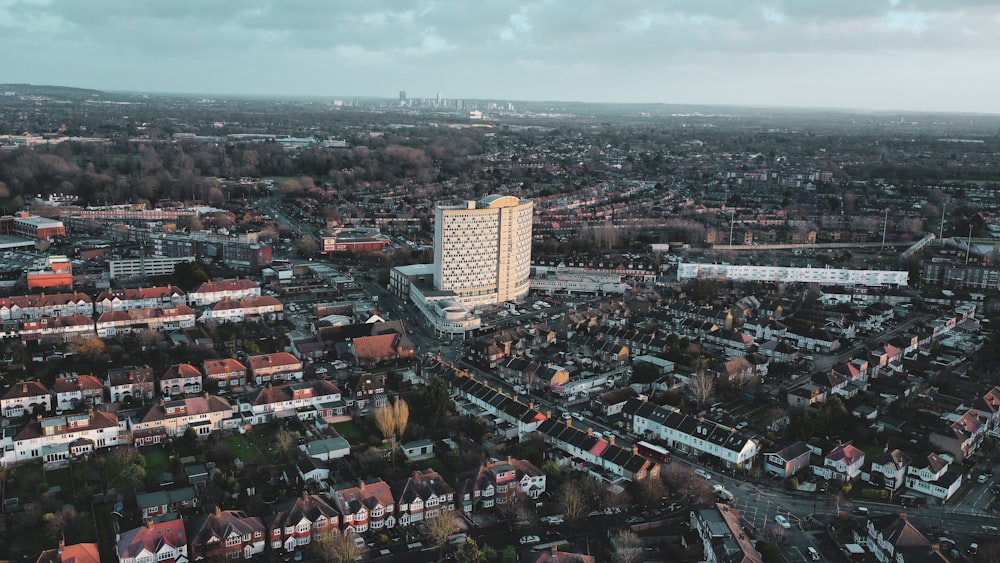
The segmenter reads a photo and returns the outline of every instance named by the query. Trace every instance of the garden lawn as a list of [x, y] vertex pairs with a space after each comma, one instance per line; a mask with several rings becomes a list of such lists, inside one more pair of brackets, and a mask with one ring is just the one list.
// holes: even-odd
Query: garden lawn
[[359, 428], [355, 422], [351, 421], [336, 423], [332, 425], [334, 429], [337, 432], [353, 446], [371, 442], [368, 435], [367, 435]]
[[416, 469], [417, 465], [421, 468], [430, 468], [436, 471], [441, 477], [444, 482], [449, 483], [455, 483], [455, 476], [453, 472], [447, 468], [443, 461], [437, 458], [433, 458], [431, 459], [419, 461], [412, 464]]
[[258, 463], [262, 457], [261, 451], [244, 436], [237, 434], [233, 434], [224, 437], [222, 440], [228, 447], [232, 456], [239, 459], [245, 463], [250, 464]]
[[157, 476], [165, 472], [169, 471], [169, 460], [166, 452], [162, 450], [153, 450], [143, 454], [146, 464], [146, 472], [148, 476]]

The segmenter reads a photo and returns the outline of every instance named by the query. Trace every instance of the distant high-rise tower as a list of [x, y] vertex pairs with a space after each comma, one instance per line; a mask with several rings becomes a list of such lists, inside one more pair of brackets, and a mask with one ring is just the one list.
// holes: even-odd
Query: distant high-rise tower
[[508, 195], [489, 195], [478, 201], [466, 201], [439, 203], [435, 207], [433, 282], [436, 289], [454, 292], [461, 303], [466, 306], [489, 305], [523, 298], [529, 290], [532, 236], [533, 202]]
[[441, 92], [437, 92], [436, 101], [439, 106], [442, 102], [442, 97]]
[[406, 101], [406, 91], [400, 91], [399, 94], [399, 101], [400, 105], [405, 105]]

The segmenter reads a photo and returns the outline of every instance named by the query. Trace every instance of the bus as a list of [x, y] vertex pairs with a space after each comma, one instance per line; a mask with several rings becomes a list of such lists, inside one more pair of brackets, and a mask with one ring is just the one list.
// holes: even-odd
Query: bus
[[670, 454], [669, 450], [646, 441], [637, 441], [636, 445], [639, 453], [656, 461], [663, 463], [670, 463]]

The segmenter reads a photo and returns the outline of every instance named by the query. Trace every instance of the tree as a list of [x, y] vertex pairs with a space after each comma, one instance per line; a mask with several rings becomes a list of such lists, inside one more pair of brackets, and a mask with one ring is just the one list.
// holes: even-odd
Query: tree
[[397, 398], [394, 402], [386, 404], [376, 408], [373, 413], [376, 424], [386, 440], [390, 440], [390, 454], [395, 465], [395, 459], [396, 440], [404, 434], [409, 418], [409, 407], [405, 400], [401, 398]]
[[75, 354], [80, 357], [89, 362], [101, 362], [106, 351], [106, 347], [104, 341], [95, 335], [87, 336], [76, 336], [72, 342], [71, 347]]
[[644, 545], [641, 539], [629, 529], [623, 529], [614, 534], [612, 542], [614, 546], [613, 560], [617, 563], [638, 563], [642, 558]]
[[132, 464], [123, 468], [122, 472], [120, 473], [120, 477], [130, 484], [134, 488], [146, 478], [146, 470], [142, 465], [136, 464]]
[[431, 376], [426, 393], [427, 412], [433, 422], [438, 422], [444, 418], [451, 408], [451, 400], [447, 383], [438, 376]]
[[471, 538], [466, 538], [460, 545], [455, 559], [461, 563], [485, 563], [487, 559], [485, 551], [481, 549], [475, 540]]
[[297, 441], [299, 437], [298, 432], [291, 432], [281, 428], [275, 435], [275, 443], [280, 454], [287, 459], [291, 459], [294, 455], [297, 448]]
[[703, 368], [698, 370], [687, 385], [687, 393], [697, 404], [700, 410], [710, 403], [712, 397], [715, 391], [715, 379], [713, 375], [709, 374]]
[[427, 528], [427, 533], [433, 545], [439, 549], [439, 557], [441, 549], [448, 539], [458, 531], [459, 527], [458, 516], [452, 511], [442, 511], [437, 515], [425, 520], [425, 524]]
[[325, 562], [329, 562], [346, 563], [355, 561], [360, 554], [360, 549], [355, 542], [353, 536], [347, 532], [341, 533], [333, 531], [322, 534], [315, 538], [311, 545], [312, 551]]
[[567, 481], [560, 489], [560, 501], [567, 519], [573, 522], [577, 520], [583, 515], [587, 505], [587, 501], [580, 487], [575, 483], [571, 481]]

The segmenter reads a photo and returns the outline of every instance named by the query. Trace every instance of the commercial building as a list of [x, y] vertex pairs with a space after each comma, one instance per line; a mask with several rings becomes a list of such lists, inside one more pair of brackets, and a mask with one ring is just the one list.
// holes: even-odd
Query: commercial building
[[109, 261], [109, 278], [113, 280], [128, 279], [168, 276], [173, 275], [177, 264], [196, 261], [194, 256], [184, 256], [182, 257], [146, 257], [131, 259], [119, 259]]
[[322, 252], [343, 252], [356, 253], [381, 252], [390, 242], [389, 237], [380, 233], [378, 229], [370, 228], [355, 228], [351, 229], [342, 229], [322, 237]]
[[60, 255], [52, 255], [37, 263], [34, 268], [28, 271], [26, 275], [28, 289], [45, 288], [71, 288], [73, 283], [72, 263], [68, 257]]
[[12, 234], [32, 239], [44, 240], [67, 235], [64, 225], [61, 221], [44, 217], [33, 216], [22, 211], [15, 216], [0, 218], [0, 232], [7, 234]]

